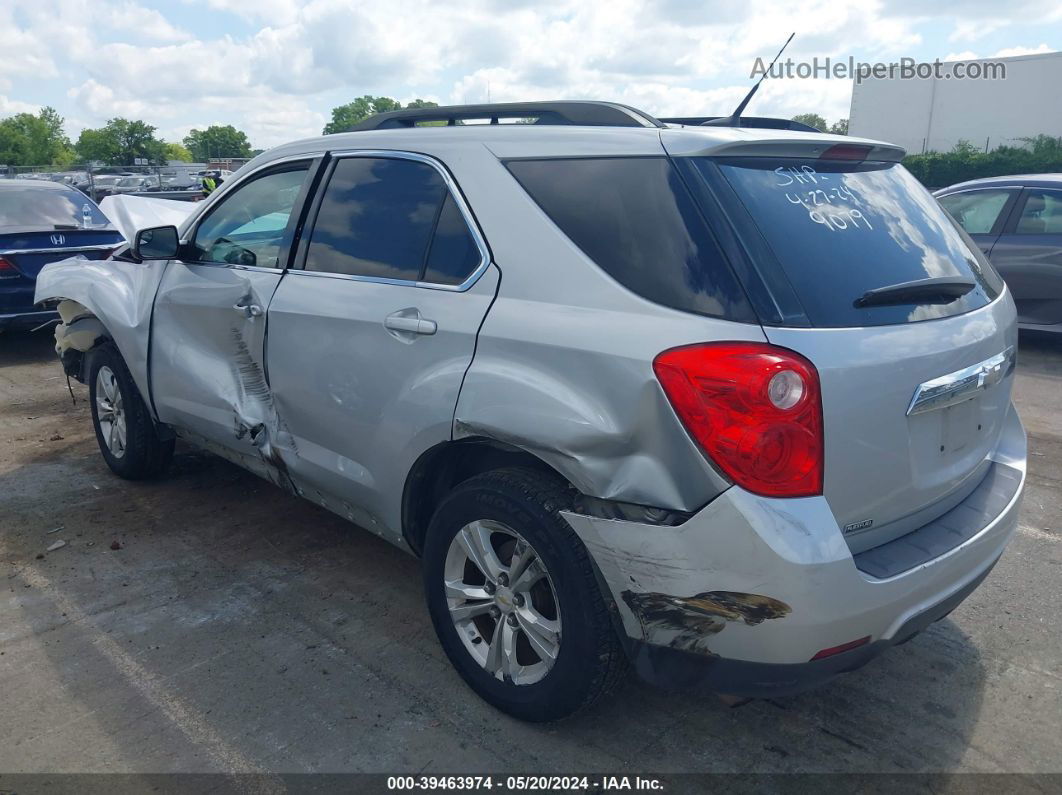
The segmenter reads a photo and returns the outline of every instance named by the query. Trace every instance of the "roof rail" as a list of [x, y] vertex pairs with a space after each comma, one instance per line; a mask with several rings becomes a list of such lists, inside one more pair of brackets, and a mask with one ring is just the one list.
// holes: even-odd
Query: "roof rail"
[[740, 116], [737, 125], [730, 124], [732, 117], [672, 117], [659, 119], [662, 123], [695, 126], [733, 126], [753, 128], [776, 129], [821, 133], [822, 131], [812, 126], [792, 120], [768, 117], [760, 117]]
[[400, 110], [375, 115], [351, 127], [348, 131], [357, 131], [414, 127], [432, 123], [453, 126], [466, 120], [489, 120], [489, 124], [499, 124], [504, 119], [534, 119], [529, 123], [545, 125], [619, 126], [630, 127], [664, 127], [662, 123], [645, 112], [617, 103], [593, 101], [547, 101], [542, 102], [478, 104]]

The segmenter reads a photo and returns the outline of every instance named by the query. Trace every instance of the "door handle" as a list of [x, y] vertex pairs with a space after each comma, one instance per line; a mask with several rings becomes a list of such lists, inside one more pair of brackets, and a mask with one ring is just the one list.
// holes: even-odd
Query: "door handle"
[[415, 314], [408, 314], [408, 310], [402, 310], [386, 317], [383, 324], [388, 330], [422, 335], [434, 335], [437, 331], [437, 325], [435, 321], [422, 318], [418, 311], [414, 310]]
[[245, 317], [249, 319], [263, 315], [263, 310], [261, 306], [253, 303], [236, 303], [232, 308], [242, 313]]

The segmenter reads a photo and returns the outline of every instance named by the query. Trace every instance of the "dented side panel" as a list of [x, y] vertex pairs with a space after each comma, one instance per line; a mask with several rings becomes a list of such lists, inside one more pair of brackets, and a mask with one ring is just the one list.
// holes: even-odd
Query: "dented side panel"
[[[161, 261], [135, 263], [117, 260], [91, 261], [78, 256], [46, 265], [40, 272], [36, 281], [35, 302], [66, 299], [80, 306], [66, 306], [64, 321], [56, 330], [57, 339], [62, 347], [69, 324], [91, 315], [98, 319], [121, 353], [141, 394], [149, 395], [148, 370], [148, 351], [153, 299], [167, 264]], [[83, 333], [78, 338], [65, 341], [79, 350], [88, 350], [96, 340]]]
[[278, 270], [192, 265], [176, 261], [170, 263], [158, 292], [154, 315], [151, 372], [154, 401], [160, 420], [248, 456], [259, 457], [266, 465], [269, 478], [288, 488], [279, 448], [292, 445], [291, 435], [277, 413], [264, 371], [267, 308], [282, 274]]
[[[659, 386], [651, 367], [655, 356], [669, 348], [712, 340], [765, 341], [762, 327], [682, 312], [650, 302], [618, 284], [559, 230], [490, 151], [447, 160], [475, 212], [502, 275], [498, 295], [480, 331], [474, 360], [462, 388], [454, 425], [454, 438], [485, 437], [507, 442], [546, 461], [587, 495], [684, 511], [697, 510], [727, 487], [727, 480], [718, 474], [686, 433]], [[639, 137], [641, 147], [630, 154], [662, 153], [658, 138]], [[464, 160], [476, 157], [475, 167], [464, 171]], [[496, 154], [512, 154], [503, 147]]]
[[503, 279], [500, 294], [483, 325], [474, 361], [465, 380], [455, 420], [454, 437], [486, 437], [508, 443], [536, 455], [566, 477], [580, 492], [595, 497], [683, 511], [695, 511], [729, 486], [687, 435], [653, 373], [652, 360], [665, 349], [710, 339], [762, 339], [760, 328], [671, 311], [642, 302], [622, 311], [529, 302], [505, 297], [507, 282]]

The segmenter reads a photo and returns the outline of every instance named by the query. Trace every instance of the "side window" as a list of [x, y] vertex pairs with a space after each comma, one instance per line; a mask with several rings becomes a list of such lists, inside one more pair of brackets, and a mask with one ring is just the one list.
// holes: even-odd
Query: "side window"
[[479, 252], [464, 220], [441, 175], [434, 167], [417, 161], [395, 158], [350, 157], [337, 162], [324, 192], [307, 249], [305, 270], [360, 276], [456, 284], [463, 282], [479, 263]]
[[1016, 234], [1062, 234], [1062, 191], [1058, 191], [1035, 189], [1028, 189], [1027, 197], [1015, 230]]
[[940, 203], [956, 220], [968, 234], [989, 234], [1012, 193], [1008, 190], [977, 190], [952, 194], [939, 199]]
[[751, 307], [693, 199], [667, 157], [604, 157], [588, 159], [513, 160], [506, 164], [512, 175], [559, 229], [596, 264], [627, 289], [651, 301], [680, 310], [746, 322], [756, 320]]
[[481, 254], [452, 195], [448, 193], [439, 216], [422, 280], [437, 283], [455, 285], [464, 282], [481, 262]]
[[309, 169], [309, 163], [302, 163], [288, 169], [264, 175], [240, 186], [222, 200], [199, 224], [193, 241], [195, 261], [275, 268], [280, 266], [279, 260], [292, 210], [298, 198]]

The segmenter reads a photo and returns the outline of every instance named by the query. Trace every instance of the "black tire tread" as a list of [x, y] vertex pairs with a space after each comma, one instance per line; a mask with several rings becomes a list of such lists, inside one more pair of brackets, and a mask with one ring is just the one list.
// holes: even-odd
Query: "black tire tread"
[[128, 480], [145, 480], [157, 478], [165, 472], [172, 458], [175, 444], [174, 439], [161, 439], [153, 419], [117, 347], [110, 341], [93, 348], [90, 354], [89, 379], [90, 389], [94, 390], [97, 370], [104, 365], [109, 366], [116, 375], [126, 404], [126, 455], [121, 459], [112, 459], [105, 451], [96, 420], [93, 399], [93, 422], [104, 458], [114, 473]]

